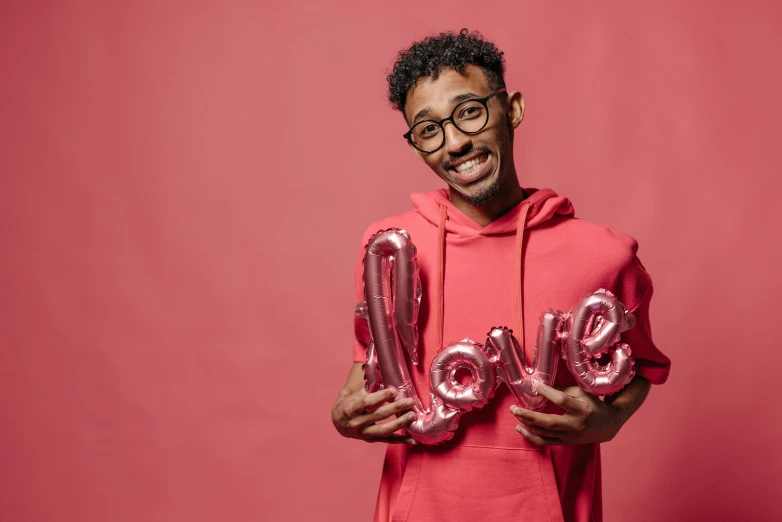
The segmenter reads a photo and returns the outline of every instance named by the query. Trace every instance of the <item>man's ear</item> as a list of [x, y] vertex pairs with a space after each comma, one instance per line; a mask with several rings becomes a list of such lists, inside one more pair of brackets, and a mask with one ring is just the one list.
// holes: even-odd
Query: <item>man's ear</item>
[[520, 124], [523, 119], [525, 110], [525, 101], [523, 96], [519, 91], [508, 92], [508, 101], [507, 112], [509, 124], [513, 130]]

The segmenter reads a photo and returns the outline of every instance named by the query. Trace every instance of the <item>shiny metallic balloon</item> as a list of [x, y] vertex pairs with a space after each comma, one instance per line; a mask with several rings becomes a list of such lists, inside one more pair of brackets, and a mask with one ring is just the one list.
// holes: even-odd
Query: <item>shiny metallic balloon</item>
[[[493, 396], [496, 385], [495, 368], [491, 359], [484, 346], [469, 339], [452, 344], [439, 352], [433, 361], [430, 370], [430, 382], [432, 393], [438, 397], [445, 405], [451, 408], [469, 411], [473, 408], [479, 408], [486, 404], [489, 398]], [[470, 372], [471, 380], [466, 384], [462, 384], [456, 380], [456, 372], [462, 368]]]
[[495, 354], [494, 360], [499, 370], [499, 380], [507, 385], [523, 408], [538, 411], [543, 409], [547, 400], [533, 389], [533, 384], [539, 381], [551, 387], [554, 383], [561, 347], [562, 336], [563, 312], [554, 312], [550, 309], [541, 316], [532, 367], [528, 367], [517, 341], [508, 328], [494, 328], [490, 331], [487, 344]]
[[412, 381], [405, 357], [406, 352], [412, 364], [418, 363], [417, 351], [418, 341], [417, 321], [422, 293], [415, 248], [406, 232], [400, 229], [390, 229], [376, 233], [368, 243], [364, 259], [364, 280], [365, 302], [358, 305], [356, 313], [369, 322], [370, 341], [367, 351], [367, 362], [364, 366], [367, 391], [374, 391], [383, 387], [393, 387], [399, 390], [394, 400], [413, 399], [416, 419], [405, 428], [416, 441], [427, 444], [435, 444], [452, 438], [462, 410], [447, 406], [433, 393], [430, 398], [431, 408], [424, 408]]
[[[635, 316], [626, 309], [611, 292], [601, 289], [593, 294], [585, 297], [569, 313], [564, 334], [566, 359], [568, 368], [583, 389], [596, 395], [608, 395], [618, 391], [631, 381], [635, 374], [634, 361], [631, 356], [631, 349], [626, 343], [617, 344], [621, 333], [630, 329], [635, 325]], [[610, 354], [610, 362], [600, 366], [598, 358], [604, 354]]]

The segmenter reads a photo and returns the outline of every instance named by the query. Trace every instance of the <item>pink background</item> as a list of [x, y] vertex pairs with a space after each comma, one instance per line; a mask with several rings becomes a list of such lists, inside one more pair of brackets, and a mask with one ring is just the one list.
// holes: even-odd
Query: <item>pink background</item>
[[524, 186], [551, 187], [573, 199], [577, 216], [621, 229], [640, 240], [639, 255], [657, 283], [652, 314], [656, 342], [673, 360], [671, 377], [603, 451], [606, 521], [782, 519], [779, 385], [780, 217], [782, 102], [782, 10], [777, 2], [424, 2], [280, 2], [272, 9], [255, 2], [3, 2], [0, 14], [0, 519], [6, 522], [139, 522], [368, 520], [373, 510], [384, 447], [340, 439], [330, 424], [329, 409], [351, 365], [352, 275], [360, 234], [371, 221], [409, 208], [408, 193], [441, 186], [401, 140], [405, 122], [386, 105], [384, 75], [398, 49], [433, 30], [479, 28], [507, 53], [509, 87], [525, 92], [528, 112], [516, 142], [520, 176]]

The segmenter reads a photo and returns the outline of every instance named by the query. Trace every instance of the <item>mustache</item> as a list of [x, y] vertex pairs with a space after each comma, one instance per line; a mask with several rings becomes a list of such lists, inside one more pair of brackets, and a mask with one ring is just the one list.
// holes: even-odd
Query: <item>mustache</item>
[[490, 149], [486, 146], [478, 146], [476, 147], [472, 147], [469, 149], [458, 154], [449, 154], [450, 158], [442, 164], [442, 168], [446, 170], [450, 169], [453, 163], [457, 161], [461, 158], [469, 154], [477, 152], [482, 152], [490, 155]]

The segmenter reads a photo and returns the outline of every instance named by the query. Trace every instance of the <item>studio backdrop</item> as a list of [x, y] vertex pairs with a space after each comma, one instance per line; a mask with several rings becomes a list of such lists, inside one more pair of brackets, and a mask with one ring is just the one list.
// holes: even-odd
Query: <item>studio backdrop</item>
[[574, 201], [576, 216], [624, 231], [639, 240], [639, 256], [656, 283], [651, 318], [655, 342], [672, 361], [670, 380], [657, 388], [615, 439], [602, 447], [606, 521], [780, 520], [780, 450], [780, 227], [782, 7], [772, 1], [548, 2], [302, 2], [73, 2], [4, 2], [0, 8], [0, 517], [5, 522], [365, 521], [373, 513], [384, 447], [341, 438], [330, 424], [330, 408], [352, 364], [353, 292], [351, 278], [362, 232], [372, 221], [409, 209], [409, 193], [443, 186], [401, 139], [407, 126], [386, 100], [385, 76], [397, 51], [429, 33], [466, 28], [480, 31], [506, 53], [508, 88], [524, 92], [528, 109], [516, 136], [517, 169], [523, 187], [552, 188]]

